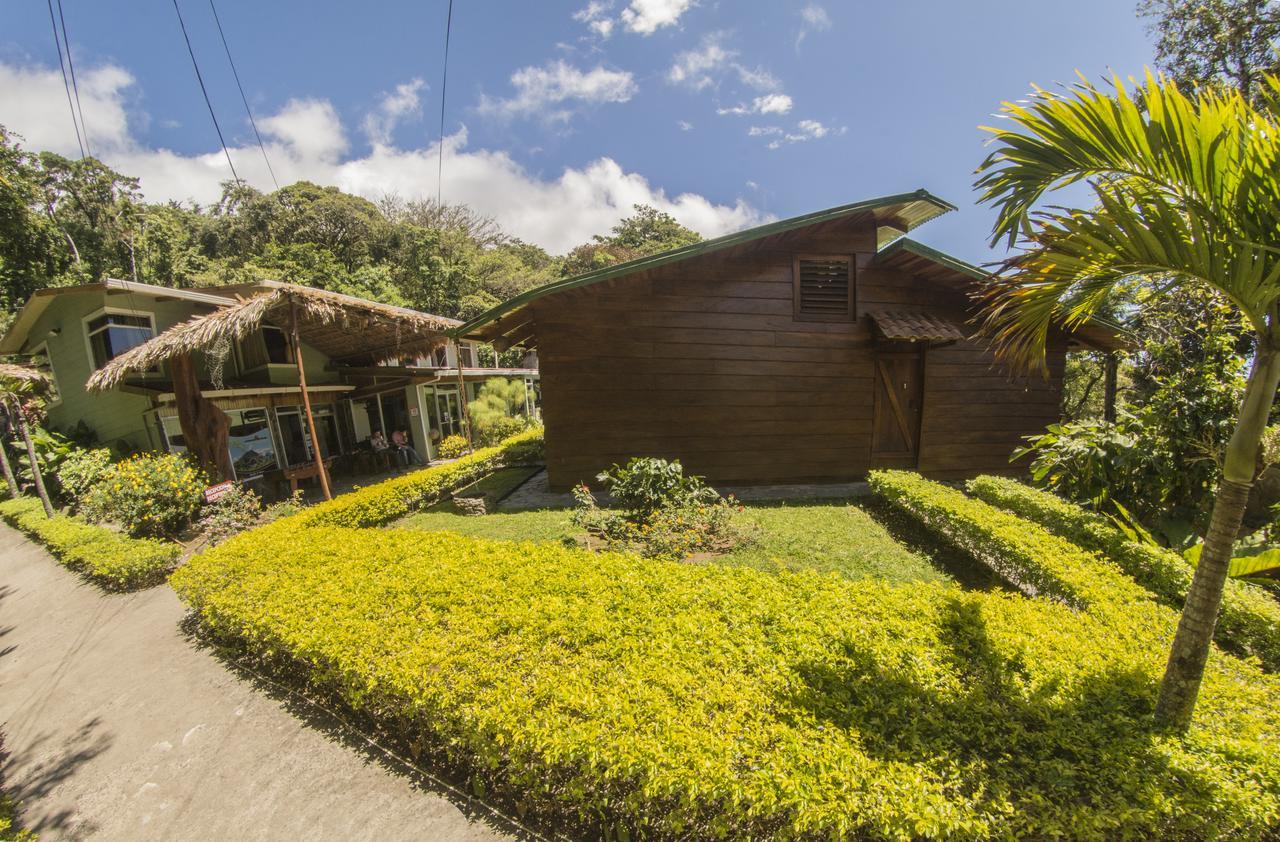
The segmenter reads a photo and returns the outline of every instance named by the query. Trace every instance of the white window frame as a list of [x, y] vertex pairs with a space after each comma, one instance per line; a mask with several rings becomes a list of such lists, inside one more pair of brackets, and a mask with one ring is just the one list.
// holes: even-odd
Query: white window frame
[[48, 347], [48, 343], [46, 339], [31, 349], [31, 355], [33, 356], [42, 354], [45, 359], [57, 398], [56, 399], [46, 398], [45, 404], [49, 407], [55, 407], [60, 405], [63, 401], [61, 387]]
[[[92, 321], [104, 315], [124, 315], [138, 317], [144, 317], [148, 319], [153, 338], [158, 334], [154, 312], [109, 306], [105, 306], [82, 318], [82, 330], [89, 367], [91, 372], [96, 372], [100, 368], [97, 364], [94, 356], [88, 324]], [[161, 371], [158, 366], [143, 373], [145, 374], [157, 374]]]

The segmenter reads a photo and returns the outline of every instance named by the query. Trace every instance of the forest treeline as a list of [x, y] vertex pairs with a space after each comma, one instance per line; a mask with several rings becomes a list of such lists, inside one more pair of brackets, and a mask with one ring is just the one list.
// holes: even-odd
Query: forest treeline
[[508, 234], [492, 219], [464, 205], [387, 195], [374, 201], [315, 183], [298, 182], [265, 194], [243, 183], [225, 182], [219, 202], [206, 206], [175, 202], [147, 203], [137, 179], [90, 157], [74, 160], [52, 152], [25, 150], [19, 136], [0, 127], [0, 327], [4, 327], [34, 290], [87, 283], [111, 277], [170, 287], [195, 288], [268, 279], [289, 281], [408, 307], [443, 316], [469, 318], [526, 289], [548, 281], [701, 240], [700, 236], [665, 213], [640, 204], [611, 230], [559, 257]]

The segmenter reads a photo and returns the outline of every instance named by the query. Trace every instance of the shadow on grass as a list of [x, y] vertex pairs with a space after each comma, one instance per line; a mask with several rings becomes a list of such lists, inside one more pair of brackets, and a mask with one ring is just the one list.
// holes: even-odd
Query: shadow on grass
[[979, 810], [996, 816], [1003, 803], [1010, 803], [1021, 817], [1022, 832], [1032, 832], [1051, 815], [1058, 830], [1084, 834], [1123, 811], [1138, 808], [1154, 833], [1174, 788], [1195, 803], [1211, 803], [1214, 784], [1184, 766], [1173, 771], [1151, 716], [1157, 688], [1153, 677], [1137, 669], [1116, 668], [1084, 676], [1065, 691], [1054, 681], [1030, 686], [1028, 669], [1016, 647], [1000, 646], [990, 638], [980, 601], [956, 595], [943, 606], [939, 617], [942, 673], [951, 675], [943, 687], [923, 682], [909, 667], [877, 662], [873, 652], [845, 641], [825, 657], [796, 666], [802, 685], [784, 702], [838, 729], [856, 732], [867, 754], [884, 761], [920, 764], [932, 769], [951, 769], [966, 798], [975, 799]]
[[212, 654], [233, 674], [276, 702], [298, 720], [390, 774], [406, 779], [415, 790], [444, 798], [454, 805], [467, 819], [521, 840], [541, 840], [549, 838], [558, 830], [554, 827], [528, 826], [528, 820], [518, 821], [510, 817], [521, 813], [520, 805], [476, 793], [476, 779], [467, 767], [449, 761], [442, 750], [412, 742], [361, 711], [353, 710], [336, 694], [309, 681], [307, 671], [291, 661], [259, 659], [207, 633], [194, 614], [188, 613], [179, 628], [190, 644]]
[[929, 560], [933, 566], [943, 571], [966, 589], [982, 591], [1005, 590], [1011, 592], [1018, 592], [992, 570], [946, 540], [908, 514], [903, 512], [879, 497], [869, 496], [852, 501], [884, 528], [898, 543]]

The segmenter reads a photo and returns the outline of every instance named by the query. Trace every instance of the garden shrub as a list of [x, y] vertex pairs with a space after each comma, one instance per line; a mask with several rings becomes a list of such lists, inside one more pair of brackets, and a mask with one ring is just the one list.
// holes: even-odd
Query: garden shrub
[[[1103, 554], [1168, 606], [1181, 610], [1195, 570], [1184, 557], [1173, 551], [1132, 540], [1101, 515], [1086, 510], [1051, 493], [1034, 489], [1012, 479], [982, 476], [968, 482], [969, 493], [991, 504], [1040, 525], [1051, 532], [1090, 550]], [[1229, 650], [1258, 657], [1269, 671], [1280, 671], [1280, 604], [1259, 588], [1243, 582], [1227, 580], [1214, 640]]]
[[83, 573], [89, 578], [110, 590], [134, 590], [160, 583], [177, 562], [181, 547], [170, 541], [147, 538], [137, 539], [64, 515], [46, 516], [38, 499], [23, 497], [0, 503], [0, 518], [42, 543], [65, 566]]
[[455, 434], [443, 438], [436, 447], [437, 453], [441, 459], [455, 459], [463, 456], [468, 453], [470, 446], [466, 437]]
[[95, 485], [102, 481], [111, 468], [113, 461], [111, 450], [105, 448], [74, 449], [64, 457], [57, 469], [57, 478], [65, 495], [74, 503], [79, 503]]
[[157, 536], [174, 535], [189, 523], [203, 502], [204, 477], [183, 454], [147, 452], [139, 454], [113, 465], [98, 483], [93, 486], [83, 503], [82, 512], [91, 520], [117, 522], [134, 536]]
[[526, 404], [526, 385], [522, 379], [492, 377], [485, 381], [468, 407], [474, 437], [480, 446], [489, 446], [518, 433], [530, 425], [529, 419], [523, 415]]
[[237, 483], [215, 501], [205, 506], [198, 524], [200, 530], [214, 546], [228, 538], [257, 524], [263, 513], [263, 504], [261, 498], [253, 491]]
[[1152, 596], [1106, 559], [1028, 521], [955, 490], [907, 471], [873, 471], [868, 475], [872, 490], [1030, 595], [1043, 594], [1060, 600], [1077, 609], [1100, 608], [1113, 604], [1132, 605], [1152, 601]]
[[[1209, 664], [1193, 730], [1187, 738], [1155, 731], [1151, 714], [1175, 615], [1161, 606], [1132, 597], [1137, 587], [1096, 558], [1021, 521], [1026, 540], [1002, 531], [1017, 518], [970, 499], [969, 519], [989, 516], [1001, 542], [1058, 555], [1040, 579], [1116, 616], [1006, 593], [966, 592], [950, 584], [853, 582], [809, 572], [770, 574], [744, 568], [681, 564], [544, 544], [489, 541], [446, 533], [324, 527], [309, 513], [236, 536], [175, 572], [172, 584], [213, 637], [296, 669], [409, 744], [459, 765], [479, 791], [509, 799], [534, 818], [577, 826], [584, 836], [675, 838], [1258, 838], [1280, 826], [1280, 684], [1247, 663], [1215, 653]], [[907, 483], [878, 474], [885, 490]]]
[[304, 525], [379, 526], [403, 516], [411, 511], [439, 501], [445, 494], [477, 480], [502, 466], [529, 463], [542, 458], [542, 431], [538, 427], [508, 439], [494, 447], [481, 449], [447, 464], [423, 469], [364, 488], [307, 509], [300, 516]]
[[616, 465], [596, 477], [620, 509], [601, 509], [587, 486], [580, 485], [573, 491], [577, 504], [572, 521], [610, 548], [635, 552], [645, 556], [678, 559], [705, 552], [723, 552], [753, 539], [753, 529], [740, 523], [736, 516], [743, 510], [732, 498], [724, 499], [699, 477], [684, 474], [681, 462], [647, 457], [631, 459], [624, 467]]

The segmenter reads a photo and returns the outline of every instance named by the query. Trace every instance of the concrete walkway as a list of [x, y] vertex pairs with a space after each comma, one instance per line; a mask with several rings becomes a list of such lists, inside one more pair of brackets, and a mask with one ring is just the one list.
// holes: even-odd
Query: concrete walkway
[[501, 819], [402, 767], [341, 725], [284, 692], [268, 693], [229, 670], [216, 656], [187, 639], [179, 628], [185, 609], [167, 585], [132, 595], [107, 595], [60, 567], [45, 552], [8, 527], [0, 526], [0, 715], [8, 756], [2, 765], [7, 789], [24, 802], [23, 820], [43, 840], [351, 840], [484, 840], [513, 837]]

